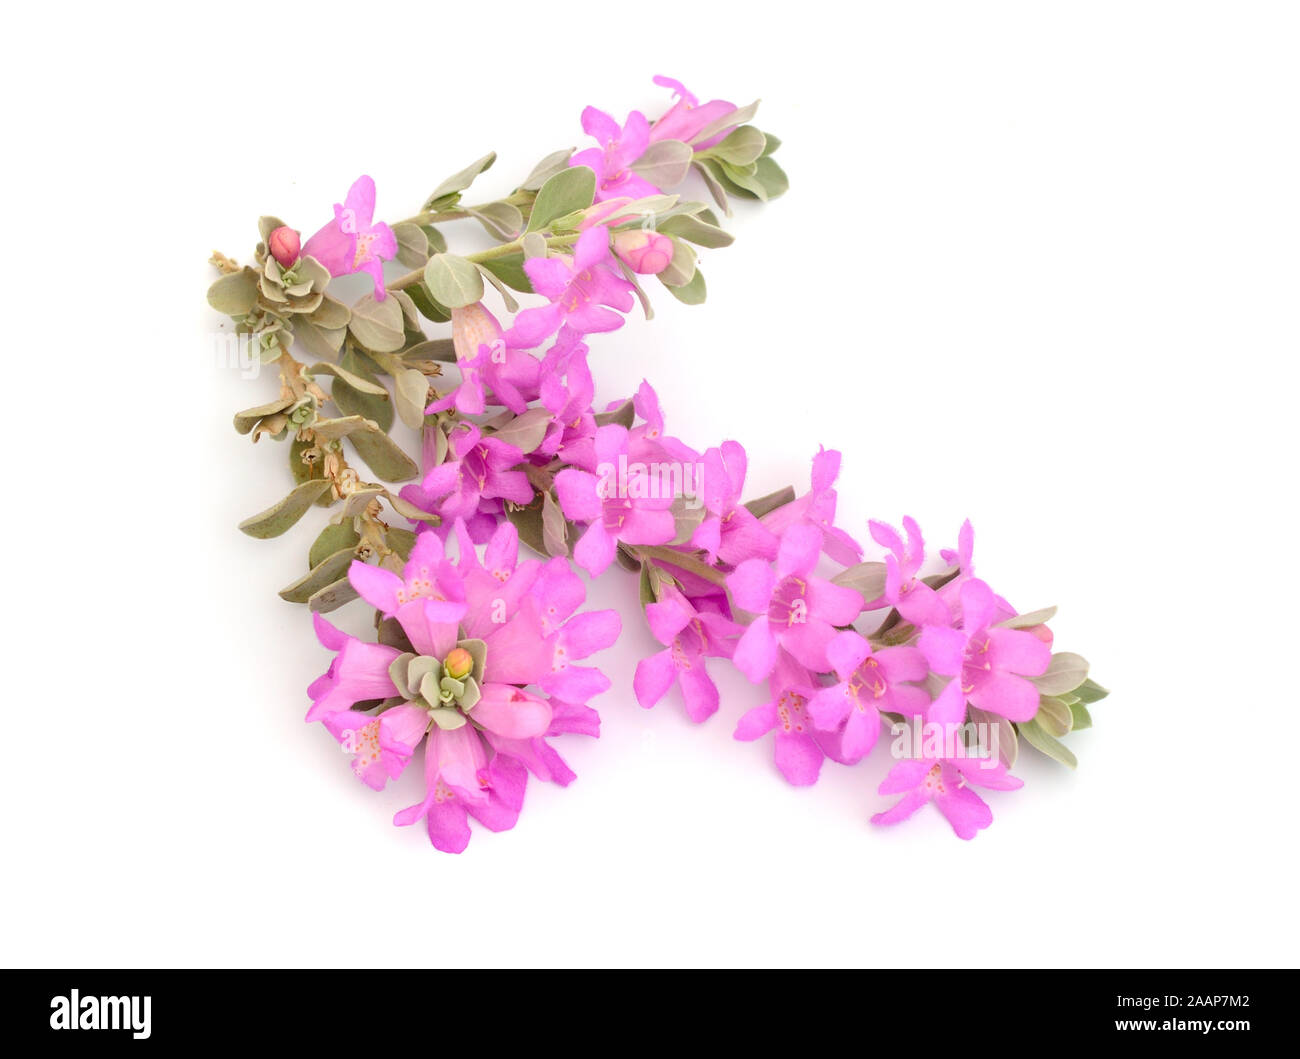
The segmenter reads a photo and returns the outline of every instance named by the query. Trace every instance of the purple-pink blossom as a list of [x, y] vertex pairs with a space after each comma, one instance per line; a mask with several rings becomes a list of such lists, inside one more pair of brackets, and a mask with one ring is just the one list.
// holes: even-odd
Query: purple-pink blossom
[[381, 262], [393, 259], [397, 252], [396, 238], [386, 223], [373, 221], [376, 197], [374, 180], [363, 174], [351, 187], [344, 203], [334, 205], [334, 219], [311, 236], [302, 248], [302, 255], [316, 258], [334, 277], [364, 271], [373, 278], [375, 300], [384, 300], [386, 293]]

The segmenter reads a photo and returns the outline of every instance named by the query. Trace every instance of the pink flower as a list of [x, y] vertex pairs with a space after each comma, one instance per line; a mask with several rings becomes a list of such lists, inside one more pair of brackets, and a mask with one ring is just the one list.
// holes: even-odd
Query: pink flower
[[816, 527], [799, 524], [790, 527], [781, 538], [774, 572], [770, 563], [760, 559], [745, 559], [727, 579], [727, 585], [739, 607], [758, 615], [746, 630], [735, 650], [734, 663], [751, 681], [758, 682], [770, 674], [778, 659], [778, 646], [785, 648], [795, 659], [817, 673], [830, 668], [826, 650], [838, 627], [850, 624], [862, 610], [862, 595], [812, 574], [821, 551], [822, 534]]
[[[672, 89], [677, 99], [673, 107], [655, 122], [649, 131], [649, 141], [654, 142], [667, 139], [674, 139], [689, 143], [711, 123], [737, 110], [734, 104], [720, 100], [713, 100], [703, 104], [678, 81], [664, 76], [654, 76], [654, 84]], [[703, 142], [694, 145], [697, 152], [717, 143], [731, 131], [729, 126]]]
[[596, 139], [600, 146], [576, 153], [570, 160], [570, 166], [586, 166], [595, 172], [597, 180], [595, 200], [599, 202], [616, 197], [643, 198], [659, 194], [659, 189], [636, 174], [630, 168], [646, 150], [650, 136], [649, 124], [643, 113], [633, 110], [623, 128], [608, 114], [589, 106], [582, 113], [583, 130]]
[[889, 647], [874, 652], [866, 639], [852, 631], [842, 631], [827, 646], [827, 654], [839, 682], [818, 692], [809, 705], [808, 712], [818, 729], [842, 731], [840, 747], [843, 756], [850, 761], [861, 759], [875, 746], [879, 733], [881, 711], [912, 715], [923, 713], [930, 703], [928, 692], [911, 682], [923, 681], [929, 672], [925, 657], [916, 647]]
[[462, 379], [460, 386], [429, 405], [424, 411], [431, 414], [455, 407], [460, 413], [470, 415], [481, 414], [486, 408], [486, 391], [490, 388], [496, 402], [519, 414], [526, 410], [530, 399], [535, 396], [542, 366], [534, 356], [508, 346], [504, 333], [494, 315], [479, 302], [467, 307], [451, 309], [453, 345]]
[[613, 249], [618, 256], [634, 273], [651, 275], [658, 274], [671, 264], [674, 252], [673, 244], [669, 237], [659, 232], [636, 228], [616, 233], [613, 238]]
[[525, 309], [516, 315], [507, 342], [520, 348], [533, 348], [564, 326], [578, 335], [611, 331], [623, 326], [624, 318], [619, 314], [629, 312], [633, 305], [632, 285], [612, 271], [608, 228], [594, 227], [582, 233], [575, 246], [573, 256], [539, 257], [526, 260], [523, 267], [535, 291], [549, 299], [550, 305]]
[[687, 713], [692, 721], [700, 723], [716, 712], [719, 702], [719, 691], [705, 668], [705, 657], [730, 657], [741, 628], [721, 614], [697, 610], [685, 596], [675, 588], [667, 587], [662, 591], [659, 601], [645, 606], [646, 617], [652, 633], [666, 649], [638, 662], [632, 684], [638, 701], [646, 709], [656, 704], [675, 682], [680, 686]]
[[440, 514], [446, 523], [474, 515], [483, 500], [504, 499], [524, 506], [533, 500], [534, 493], [525, 473], [515, 469], [525, 458], [518, 446], [484, 435], [474, 423], [463, 423], [451, 433], [447, 461], [428, 470], [419, 486], [405, 486], [399, 496], [423, 510]]
[[779, 651], [769, 679], [769, 699], [763, 704], [750, 710], [740, 718], [734, 733], [736, 740], [752, 741], [771, 731], [775, 731], [774, 750], [775, 764], [787, 781], [796, 786], [812, 785], [817, 780], [825, 757], [837, 758], [837, 752], [827, 743], [834, 737], [817, 731], [808, 714], [808, 706], [821, 687], [816, 676], [784, 650]]
[[363, 271], [372, 276], [375, 300], [384, 300], [386, 295], [381, 262], [393, 259], [397, 252], [396, 238], [390, 228], [383, 222], [373, 223], [376, 194], [374, 181], [364, 174], [351, 186], [345, 202], [334, 206], [335, 218], [312, 235], [302, 249], [303, 255], [315, 258], [335, 277]]
[[834, 525], [838, 497], [833, 485], [840, 471], [840, 452], [823, 448], [813, 457], [810, 492], [764, 516], [762, 521], [769, 528], [780, 535], [788, 526], [801, 522], [817, 527], [821, 531], [823, 539], [822, 549], [830, 558], [846, 566], [857, 564], [862, 558], [862, 546], [843, 530]]
[[[600, 671], [568, 664], [613, 642], [621, 626], [613, 611], [574, 614], [586, 594], [581, 582], [560, 559], [563, 572], [539, 561], [517, 563], [517, 531], [507, 523], [498, 528], [481, 561], [462, 524], [456, 525], [461, 552], [454, 565], [445, 555], [443, 542], [432, 532], [421, 533], [401, 574], [355, 561], [348, 574], [360, 597], [397, 622], [386, 638], [410, 648], [368, 643], [342, 633], [317, 615], [317, 632], [323, 644], [338, 653], [328, 672], [311, 685], [308, 720], [320, 720], [353, 756], [354, 772], [375, 789], [401, 773], [424, 740], [426, 793], [421, 802], [396, 814], [399, 826], [424, 820], [434, 847], [454, 853], [466, 848], [471, 817], [495, 831], [513, 827], [522, 803], [528, 772], [565, 785], [574, 777], [546, 740], [563, 732], [598, 733], [598, 718], [581, 700], [609, 686]], [[366, 714], [378, 704], [378, 716]]]
[[299, 259], [301, 247], [300, 234], [295, 230], [286, 226], [280, 226], [271, 231], [267, 240], [267, 247], [273, 258], [285, 269], [291, 268]]
[[904, 619], [916, 625], [947, 623], [949, 616], [948, 609], [934, 589], [917, 577], [925, 559], [924, 543], [919, 526], [912, 518], [906, 516], [902, 522], [907, 535], [906, 545], [895, 528], [885, 523], [873, 520], [869, 524], [871, 536], [880, 545], [891, 551], [886, 558], [886, 585], [884, 594], [880, 599], [867, 605], [867, 610], [888, 604], [896, 608]]
[[923, 629], [918, 644], [935, 673], [960, 678], [953, 681], [971, 705], [1014, 721], [1029, 721], [1038, 710], [1039, 693], [1035, 685], [1023, 677], [1043, 675], [1051, 661], [1050, 647], [1030, 631], [990, 627], [997, 614], [996, 598], [986, 583], [974, 578], [962, 585], [960, 594], [961, 626], [931, 625]]
[[720, 447], [708, 449], [704, 454], [702, 464], [701, 497], [708, 515], [695, 530], [691, 540], [692, 545], [705, 551], [711, 563], [720, 560], [732, 567], [750, 558], [776, 559], [779, 539], [773, 531], [747, 509], [741, 502], [747, 468], [747, 456], [743, 447], [735, 441], [725, 441]]
[[[973, 785], [995, 790], [1016, 790], [1024, 784], [1019, 779], [1008, 774], [1003, 763], [957, 753], [963, 746], [957, 741], [941, 737], [933, 740], [943, 747], [952, 742], [952, 757], [946, 751], [901, 760], [893, 767], [878, 789], [882, 795], [903, 793], [903, 797], [890, 809], [872, 816], [872, 823], [884, 825], [897, 823], [913, 815], [921, 806], [933, 801], [952, 826], [958, 837], [968, 840], [992, 823], [992, 814], [987, 804], [971, 789]], [[965, 701], [957, 682], [953, 680], [933, 703], [927, 715], [927, 724], [948, 730], [964, 721]]]
[[628, 431], [619, 424], [609, 424], [596, 430], [594, 445], [598, 474], [571, 467], [560, 471], [554, 479], [563, 514], [571, 520], [590, 524], [574, 548], [574, 561], [593, 575], [603, 572], [614, 559], [617, 543], [621, 541], [633, 545], [652, 545], [668, 543], [676, 534], [676, 524], [671, 509], [673, 498], [654, 495], [658, 490], [644, 466], [628, 461]]

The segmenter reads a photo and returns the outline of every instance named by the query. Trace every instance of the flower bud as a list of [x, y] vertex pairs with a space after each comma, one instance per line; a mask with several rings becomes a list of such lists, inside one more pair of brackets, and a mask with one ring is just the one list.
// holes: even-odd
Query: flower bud
[[470, 675], [473, 669], [474, 661], [469, 652], [463, 648], [457, 647], [448, 654], [444, 662], [444, 674], [457, 680], [461, 680]]
[[300, 258], [300, 233], [286, 226], [282, 226], [273, 230], [268, 237], [268, 249], [276, 261], [284, 268], [289, 268]]
[[673, 244], [669, 237], [656, 231], [641, 229], [631, 229], [616, 233], [613, 239], [613, 247], [618, 256], [636, 273], [651, 275], [660, 273], [671, 263], [673, 256]]

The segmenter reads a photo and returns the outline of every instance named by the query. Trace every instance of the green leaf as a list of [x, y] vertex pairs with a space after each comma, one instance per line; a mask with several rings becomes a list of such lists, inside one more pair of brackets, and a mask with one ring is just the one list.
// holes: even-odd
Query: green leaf
[[429, 257], [429, 240], [425, 231], [419, 226], [411, 222], [401, 222], [393, 226], [392, 230], [398, 244], [397, 259], [409, 269], [423, 268]]
[[1020, 736], [1038, 751], [1073, 769], [1077, 767], [1077, 759], [1073, 753], [1039, 725], [1035, 719], [1030, 721], [1018, 723], [1017, 727]]
[[320, 589], [310, 596], [307, 603], [311, 611], [317, 613], [324, 613], [332, 611], [352, 600], [358, 598], [358, 594], [346, 576]]
[[395, 511], [403, 517], [413, 521], [422, 521], [431, 525], [438, 525], [441, 521], [439, 516], [422, 510], [394, 493], [387, 493], [387, 499]]
[[451, 318], [449, 312], [434, 300], [425, 286], [421, 283], [408, 286], [405, 290], [420, 314], [426, 318], [435, 322], [448, 322]]
[[520, 448], [525, 454], [533, 452], [543, 441], [553, 415], [548, 409], [539, 407], [530, 409], [516, 416], [494, 431], [490, 436]]
[[706, 300], [707, 290], [703, 273], [697, 269], [688, 283], [677, 286], [665, 285], [671, 294], [679, 301], [688, 305], [696, 305], [701, 304]]
[[281, 500], [267, 509], [241, 522], [238, 528], [247, 535], [260, 539], [267, 539], [281, 535], [294, 525], [330, 486], [327, 480], [314, 480], [299, 485]]
[[542, 520], [543, 500], [537, 496], [527, 505], [519, 506], [509, 503], [505, 505], [505, 516], [516, 528], [520, 541], [538, 555], [549, 556], [545, 541]]
[[999, 627], [1014, 629], [1021, 629], [1033, 627], [1044, 624], [1049, 621], [1056, 614], [1057, 608], [1053, 606], [1022, 614], [1016, 615], [1000, 623]]
[[583, 166], [565, 168], [551, 176], [539, 190], [530, 217], [527, 230], [531, 232], [543, 230], [559, 217], [590, 207], [595, 199], [596, 178], [593, 169]]
[[707, 150], [709, 154], [731, 164], [745, 166], [756, 161], [765, 154], [766, 138], [760, 130], [750, 125], [742, 125], [734, 130], [722, 141]]
[[567, 168], [569, 160], [573, 153], [573, 148], [568, 148], [555, 151], [543, 158], [533, 169], [525, 180], [520, 186], [521, 190], [537, 191], [553, 176]]
[[320, 533], [311, 547], [308, 557], [309, 569], [316, 567], [327, 557], [345, 548], [352, 549], [359, 543], [360, 538], [351, 523], [327, 525]]
[[674, 235], [697, 245], [708, 248], [721, 248], [731, 245], [734, 241], [734, 236], [719, 227], [705, 222], [692, 215], [680, 214], [667, 219], [657, 227], [659, 231], [668, 235]]
[[1052, 655], [1048, 669], [1043, 675], [1029, 678], [1043, 695], [1053, 696], [1075, 691], [1087, 679], [1088, 667], [1087, 660], [1076, 654], [1068, 652], [1061, 652]]
[[766, 201], [768, 196], [766, 188], [762, 182], [757, 179], [757, 165], [740, 166], [718, 159], [717, 163], [723, 174], [731, 185], [753, 197]]
[[329, 555], [302, 577], [278, 592], [279, 596], [289, 602], [298, 603], [305, 603], [320, 590], [333, 584], [345, 575], [355, 556], [351, 547], [341, 549]]
[[693, 249], [679, 239], [669, 236], [673, 246], [673, 257], [667, 268], [658, 273], [658, 277], [663, 284], [669, 288], [684, 286], [690, 283], [696, 273], [696, 263], [697, 257]]
[[385, 534], [387, 545], [395, 551], [404, 561], [408, 559], [416, 541], [416, 535], [411, 531], [395, 527], [389, 527]]
[[377, 430], [359, 430], [349, 435], [349, 440], [361, 457], [378, 478], [387, 482], [398, 482], [410, 480], [418, 476], [419, 468], [413, 459], [393, 441], [387, 432]]
[[393, 352], [404, 346], [405, 337], [404, 321], [401, 306], [395, 298], [387, 297], [381, 301], [376, 300], [372, 293], [361, 298], [353, 307], [349, 328], [361, 346], [376, 352]]
[[394, 376], [395, 385], [394, 396], [398, 415], [407, 426], [413, 429], [421, 428], [424, 421], [424, 409], [428, 403], [429, 385], [423, 373], [413, 368], [398, 369]]
[[1090, 704], [1100, 701], [1109, 695], [1109, 691], [1089, 678], [1071, 691], [1083, 703]]
[[482, 267], [490, 272], [510, 288], [523, 293], [533, 293], [533, 288], [523, 268], [524, 256], [522, 252], [517, 254], [512, 254], [482, 262]]
[[520, 210], [512, 204], [499, 201], [466, 211], [480, 222], [489, 235], [508, 241], [514, 240], [522, 233], [524, 226], [523, 216]]
[[695, 144], [707, 141], [728, 128], [745, 124], [750, 121], [757, 112], [760, 102], [756, 100], [749, 105], [739, 108], [716, 119], [698, 132], [691, 142]]
[[307, 370], [306, 374], [313, 376], [327, 374], [343, 380], [354, 390], [387, 400], [389, 395], [387, 390], [381, 385], [345, 368], [328, 363], [318, 363]]
[[1068, 704], [1057, 698], [1042, 695], [1035, 718], [1040, 727], [1054, 737], [1062, 737], [1070, 733], [1073, 723], [1073, 715]]
[[651, 143], [641, 157], [631, 167], [632, 171], [661, 189], [673, 188], [685, 179], [695, 155], [691, 147], [678, 140], [667, 139]]
[[765, 191], [767, 199], [774, 199], [784, 194], [789, 189], [789, 179], [779, 164], [771, 157], [763, 156], [755, 164], [754, 178], [762, 186]]
[[1070, 704], [1070, 709], [1072, 716], [1072, 730], [1080, 730], [1091, 728], [1093, 723], [1090, 714], [1085, 705], [1081, 702], [1075, 702]]
[[848, 568], [831, 578], [832, 583], [858, 591], [867, 603], [879, 598], [885, 592], [886, 568], [884, 562], [864, 562]]
[[261, 419], [286, 410], [295, 403], [293, 397], [285, 397], [269, 403], [244, 410], [235, 414], [233, 421], [236, 431], [242, 435], [247, 435]]
[[450, 309], [469, 306], [479, 301], [483, 295], [483, 280], [474, 264], [466, 259], [455, 255], [443, 253], [435, 255], [425, 267], [424, 281], [433, 298], [440, 304]]
[[569, 553], [567, 538], [567, 524], [560, 507], [550, 492], [544, 492], [542, 496], [541, 525], [542, 541], [545, 553], [553, 557], [567, 557]]
[[446, 196], [468, 189], [479, 175], [489, 169], [496, 160], [496, 152], [491, 152], [444, 180], [431, 194], [426, 201], [425, 209], [428, 210], [433, 203]]
[[224, 275], [212, 283], [207, 292], [207, 300], [212, 307], [223, 314], [233, 317], [239, 317], [248, 314], [256, 305], [258, 293], [258, 274], [248, 267], [237, 272]]
[[635, 418], [635, 407], [633, 399], [628, 399], [616, 409], [596, 414], [594, 418], [597, 426], [603, 426], [615, 423], [622, 426], [626, 429], [631, 429]]
[[428, 240], [430, 254], [445, 252], [448, 248], [445, 236], [434, 225], [423, 225], [421, 227]]
[[711, 159], [697, 157], [694, 164], [704, 181], [717, 205], [722, 209], [727, 216], [731, 216], [731, 210], [728, 196], [721, 180], [721, 171], [718, 167], [719, 163]]
[[754, 516], [760, 518], [774, 510], [794, 501], [796, 494], [792, 487], [788, 486], [764, 496], [748, 502], [744, 505]]
[[[353, 387], [342, 377], [338, 377], [331, 387], [331, 399], [340, 412], [347, 416], [358, 415], [376, 422], [383, 431], [391, 429], [395, 414], [392, 401], [388, 399], [386, 390], [384, 397], [359, 391]], [[377, 385], [372, 362], [362, 354], [348, 349], [340, 359], [340, 366], [351, 373]]]

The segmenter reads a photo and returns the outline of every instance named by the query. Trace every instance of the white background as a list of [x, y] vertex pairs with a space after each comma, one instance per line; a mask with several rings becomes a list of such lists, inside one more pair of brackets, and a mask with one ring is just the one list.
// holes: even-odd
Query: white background
[[[1269, 965], [1295, 962], [1295, 404], [1300, 227], [1295, 8], [1280, 4], [733, 5], [644, 8], [400, 4], [89, 9], [29, 23], [1, 75], [10, 105], [6, 175], [6, 590], [0, 959], [14, 965], [724, 964]], [[284, 449], [236, 436], [229, 415], [275, 394], [272, 375], [248, 382], [212, 358], [208, 252], [250, 255], [258, 213], [276, 213], [310, 233], [362, 171], [377, 179], [380, 217], [406, 217], [442, 178], [493, 147], [502, 155], [475, 194], [505, 194], [544, 152], [579, 142], [582, 106], [661, 108], [656, 72], [681, 78], [705, 98], [764, 99], [757, 124], [780, 135], [793, 190], [773, 205], [738, 210], [733, 248], [704, 253], [709, 302], [691, 309], [658, 295], [658, 317], [592, 342], [601, 400], [652, 380], [678, 433], [701, 447], [735, 436], [750, 450], [753, 496], [806, 478], [818, 443], [843, 450], [842, 522], [863, 539], [867, 517], [917, 516], [936, 548], [973, 519], [979, 572], [1022, 610], [1058, 603], [1057, 646], [1085, 654], [1113, 695], [1093, 710], [1096, 728], [1071, 737], [1078, 773], [1023, 754], [1023, 792], [991, 796], [994, 827], [963, 844], [932, 809], [897, 830], [870, 826], [887, 754], [851, 769], [829, 764], [816, 788], [790, 789], [771, 766], [771, 744], [732, 741], [734, 720], [761, 695], [719, 662], [724, 708], [697, 729], [674, 700], [643, 712], [629, 690], [634, 660], [656, 646], [638, 622], [634, 580], [612, 572], [592, 590], [592, 604], [620, 607], [629, 631], [600, 661], [612, 678], [601, 739], [559, 741], [580, 779], [566, 790], [534, 782], [515, 832], [476, 832], [467, 854], [446, 857], [389, 818], [419, 796], [419, 769], [380, 795], [357, 784], [328, 734], [302, 724], [306, 685], [327, 663], [304, 613], [274, 595], [300, 572], [315, 524], [268, 543], [241, 536], [234, 525], [285, 492]], [[451, 237], [477, 248], [483, 236], [460, 225]]]

